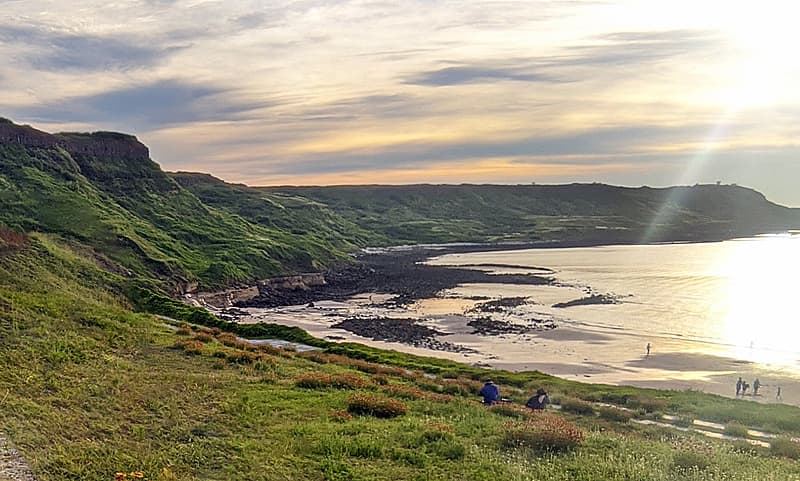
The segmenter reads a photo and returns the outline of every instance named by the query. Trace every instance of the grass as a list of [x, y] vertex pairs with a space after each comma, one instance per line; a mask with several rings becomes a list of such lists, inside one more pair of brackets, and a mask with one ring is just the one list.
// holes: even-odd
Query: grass
[[[647, 427], [608, 421], [576, 413], [548, 414], [551, 424], [582, 432], [582, 441], [566, 449], [542, 434], [525, 438], [532, 414], [516, 406], [484, 408], [472, 393], [485, 372], [469, 366], [346, 345], [348, 351], [399, 362], [403, 367], [344, 356], [340, 350], [302, 354], [242, 344], [221, 330], [202, 327], [171, 329], [149, 314], [133, 312], [120, 290], [123, 282], [103, 271], [58, 239], [38, 234], [25, 240], [25, 245], [0, 255], [0, 363], [16, 368], [0, 370], [0, 429], [9, 434], [29, 461], [40, 480], [111, 480], [116, 472], [140, 472], [154, 480], [351, 479], [570, 479], [593, 480], [624, 479], [795, 479], [800, 473], [789, 448], [776, 444], [774, 451], [756, 455], [720, 441], [700, 440], [693, 434], [651, 430]], [[662, 399], [669, 410], [674, 394], [567, 383], [535, 373], [496, 373], [509, 380], [507, 391], [521, 404], [536, 387], [545, 384], [560, 396], [611, 397], [626, 403], [629, 399]], [[548, 455], [508, 438], [511, 431], [523, 439], [549, 439]], [[710, 461], [703, 470], [691, 468], [680, 456], [687, 451], [699, 451]], [[314, 389], [299, 386], [299, 379], [321, 379], [326, 382]], [[375, 417], [378, 408], [399, 415], [392, 418]], [[424, 368], [441, 373], [435, 379], [420, 373]], [[705, 406], [721, 400], [712, 396], [704, 399]]]

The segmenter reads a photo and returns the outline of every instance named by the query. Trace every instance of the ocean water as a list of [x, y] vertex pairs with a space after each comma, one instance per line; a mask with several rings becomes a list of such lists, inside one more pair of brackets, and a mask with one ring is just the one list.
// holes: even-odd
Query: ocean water
[[[612, 246], [577, 248], [537, 249], [446, 255], [429, 260], [432, 265], [475, 265], [479, 268], [497, 272], [530, 272], [541, 274], [540, 268], [550, 269], [557, 285], [520, 290], [518, 286], [462, 286], [457, 296], [480, 295], [511, 297], [522, 293], [535, 303], [530, 307], [535, 314], [555, 320], [560, 325], [600, 332], [624, 332], [655, 345], [684, 341], [696, 351], [800, 371], [800, 235], [763, 236], [712, 243]], [[552, 304], [584, 297], [590, 294], [607, 294], [618, 300], [618, 304], [596, 305], [555, 308]]]

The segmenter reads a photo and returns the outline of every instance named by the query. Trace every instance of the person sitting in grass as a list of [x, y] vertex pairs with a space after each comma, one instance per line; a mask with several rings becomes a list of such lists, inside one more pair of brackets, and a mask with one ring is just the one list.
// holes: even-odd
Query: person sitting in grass
[[539, 388], [534, 396], [532, 396], [527, 402], [525, 406], [533, 410], [544, 410], [546, 406], [550, 401], [545, 389]]
[[499, 398], [499, 388], [491, 379], [487, 379], [484, 385], [479, 393], [483, 398], [483, 403], [489, 405], [493, 404], [498, 402]]

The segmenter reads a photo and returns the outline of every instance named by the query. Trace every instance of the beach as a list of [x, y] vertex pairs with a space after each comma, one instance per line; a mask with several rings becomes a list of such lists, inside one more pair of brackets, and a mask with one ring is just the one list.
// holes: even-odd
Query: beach
[[[333, 341], [351, 341], [377, 347], [512, 371], [536, 370], [574, 381], [679, 390], [689, 389], [733, 397], [739, 376], [752, 385], [757, 377], [762, 385], [757, 397], [750, 391], [742, 398], [764, 403], [781, 402], [800, 405], [800, 373], [793, 367], [791, 354], [760, 344], [743, 345], [707, 335], [702, 329], [684, 330], [679, 321], [669, 325], [649, 320], [624, 324], [625, 314], [656, 311], [658, 302], [644, 298], [637, 290], [632, 293], [603, 289], [612, 282], [579, 283], [565, 280], [560, 266], [520, 265], [507, 259], [518, 258], [524, 251], [482, 251], [478, 248], [461, 246], [455, 252], [438, 249], [373, 254], [358, 272], [340, 275], [340, 279], [358, 279], [355, 285], [334, 281], [322, 289], [312, 288], [291, 294], [288, 299], [302, 299], [302, 303], [263, 307], [256, 301], [237, 306], [235, 320], [242, 323], [271, 322], [300, 327], [315, 336]], [[683, 292], [677, 302], [695, 302]], [[779, 385], [783, 399], [775, 399]], [[648, 342], [652, 348], [649, 355], [645, 352]]]

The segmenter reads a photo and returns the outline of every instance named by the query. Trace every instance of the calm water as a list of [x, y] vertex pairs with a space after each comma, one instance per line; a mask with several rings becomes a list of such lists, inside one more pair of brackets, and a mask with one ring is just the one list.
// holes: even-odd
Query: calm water
[[[430, 263], [448, 265], [479, 264], [499, 264], [551, 268], [560, 286], [539, 288], [531, 298], [539, 304], [534, 309], [565, 324], [612, 330], [620, 329], [650, 339], [684, 339], [705, 347], [708, 352], [771, 365], [800, 368], [800, 236], [776, 235], [714, 243], [595, 247], [587, 248], [539, 249], [447, 255], [434, 259]], [[552, 303], [583, 297], [586, 292], [615, 295], [621, 300], [621, 304], [580, 306], [563, 309], [552, 308]]]

